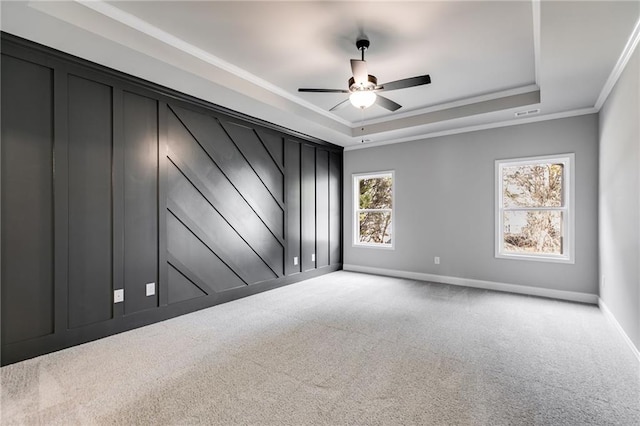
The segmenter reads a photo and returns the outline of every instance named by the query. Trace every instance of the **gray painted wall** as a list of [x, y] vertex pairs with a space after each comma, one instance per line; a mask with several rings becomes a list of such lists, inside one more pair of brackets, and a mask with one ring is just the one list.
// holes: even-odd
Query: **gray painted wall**
[[[513, 284], [592, 294], [598, 293], [598, 234], [597, 227], [598, 197], [598, 117], [594, 114], [576, 117], [474, 132], [399, 144], [346, 151], [344, 158], [344, 225], [345, 229], [344, 256], [345, 264]], [[576, 201], [576, 239], [575, 264], [565, 264], [505, 259], [495, 259], [494, 254], [495, 202], [494, 161], [498, 159], [565, 153], [575, 153]], [[352, 247], [352, 198], [351, 173], [385, 170], [395, 169], [395, 250]], [[441, 265], [434, 265], [433, 256], [441, 257]]]
[[601, 298], [605, 303], [636, 347], [640, 348], [640, 204], [640, 49], [636, 48], [635, 52], [600, 112], [600, 177], [599, 188], [600, 246], [600, 272], [605, 281], [601, 283], [600, 293]]

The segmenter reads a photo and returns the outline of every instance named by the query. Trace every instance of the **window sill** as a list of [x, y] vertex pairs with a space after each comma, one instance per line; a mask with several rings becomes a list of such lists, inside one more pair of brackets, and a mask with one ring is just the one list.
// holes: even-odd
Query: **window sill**
[[564, 257], [556, 256], [558, 257], [544, 256], [529, 255], [519, 254], [496, 254], [494, 258], [500, 259], [515, 260], [532, 261], [539, 262], [558, 263], [571, 264], [575, 264], [574, 259], [569, 257]]
[[353, 246], [351, 247], [358, 248], [369, 248], [387, 250], [394, 250], [394, 246], [392, 245], [373, 244], [369, 244], [355, 243], [351, 245]]

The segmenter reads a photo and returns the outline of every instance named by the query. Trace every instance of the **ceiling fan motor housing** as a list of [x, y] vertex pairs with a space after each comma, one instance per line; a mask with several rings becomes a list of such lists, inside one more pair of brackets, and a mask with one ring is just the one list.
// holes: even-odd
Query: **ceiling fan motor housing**
[[369, 40], [365, 39], [360, 39], [356, 41], [356, 46], [358, 50], [367, 50], [370, 45], [370, 44]]
[[377, 85], [377, 78], [372, 75], [368, 75], [368, 82], [361, 84], [356, 84], [354, 77], [351, 77], [348, 82], [349, 86], [349, 91], [351, 92], [369, 90], [374, 90]]

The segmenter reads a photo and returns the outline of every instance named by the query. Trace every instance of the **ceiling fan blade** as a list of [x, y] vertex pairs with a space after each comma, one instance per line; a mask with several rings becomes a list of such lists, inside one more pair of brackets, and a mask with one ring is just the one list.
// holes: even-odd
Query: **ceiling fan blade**
[[400, 105], [393, 101], [385, 97], [378, 95], [377, 95], [375, 103], [382, 107], [391, 111], [395, 111], [402, 107]]
[[399, 80], [382, 84], [376, 87], [377, 90], [386, 90], [384, 91], [394, 90], [423, 85], [431, 83], [431, 79], [429, 75], [420, 76]]
[[364, 84], [368, 83], [368, 74], [366, 62], [363, 60], [359, 60], [351, 59], [351, 66], [354, 79], [356, 84]]
[[347, 99], [339, 103], [330, 109], [329, 111], [333, 111], [336, 110], [341, 109], [349, 105], [350, 105], [350, 101], [348, 97]]
[[299, 87], [298, 92], [302, 92], [321, 93], [349, 93], [349, 91], [348, 90], [340, 89], [326, 89], [306, 88], [300, 88]]

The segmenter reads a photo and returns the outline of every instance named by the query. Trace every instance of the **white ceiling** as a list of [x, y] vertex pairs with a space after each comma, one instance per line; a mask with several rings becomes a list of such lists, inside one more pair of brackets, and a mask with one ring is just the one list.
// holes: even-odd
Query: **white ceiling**
[[[189, 94], [345, 147], [358, 147], [405, 141], [480, 128], [509, 125], [526, 121], [596, 112], [633, 44], [640, 38], [640, 1], [498, 1], [346, 2], [311, 1], [205, 2], [146, 1], [70, 2], [3, 2], [1, 6], [3, 30], [173, 88]], [[366, 56], [370, 74], [376, 75], [380, 83], [430, 73], [433, 84], [383, 93], [404, 107], [393, 113], [375, 105], [363, 111], [350, 106], [330, 113], [329, 108], [346, 98], [345, 94], [297, 93], [297, 87], [346, 88], [350, 72], [349, 59], [360, 57], [354, 42], [364, 35], [372, 42]], [[514, 112], [540, 108], [540, 114], [516, 119]]]

